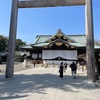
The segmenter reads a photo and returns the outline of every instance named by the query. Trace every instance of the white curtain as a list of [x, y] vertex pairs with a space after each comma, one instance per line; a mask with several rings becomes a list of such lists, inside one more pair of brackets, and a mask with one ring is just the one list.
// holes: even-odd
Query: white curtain
[[77, 50], [43, 50], [42, 53], [42, 59], [53, 59], [59, 57], [61, 57], [65, 59], [77, 60]]
[[42, 54], [39, 54], [39, 58], [42, 58]]
[[35, 59], [37, 58], [37, 54], [32, 54], [32, 58]]

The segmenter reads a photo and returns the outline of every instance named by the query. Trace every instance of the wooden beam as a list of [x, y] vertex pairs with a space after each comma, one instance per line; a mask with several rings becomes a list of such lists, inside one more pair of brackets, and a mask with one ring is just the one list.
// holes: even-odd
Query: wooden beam
[[32, 8], [39, 7], [49, 7], [62, 6], [70, 6], [81, 5], [85, 5], [85, 0], [27, 0], [25, 1], [18, 1], [18, 8], [30, 8], [34, 7]]

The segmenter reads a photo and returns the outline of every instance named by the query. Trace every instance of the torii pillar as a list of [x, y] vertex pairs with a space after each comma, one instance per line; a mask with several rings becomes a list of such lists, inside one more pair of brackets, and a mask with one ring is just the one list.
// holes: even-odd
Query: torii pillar
[[86, 16], [85, 14], [86, 18], [86, 53], [87, 67], [87, 73], [88, 79], [92, 80], [94, 83], [96, 81], [95, 76], [95, 57], [94, 42], [94, 37], [93, 22], [93, 17], [92, 4], [92, 0], [86, 0], [86, 4], [85, 8]]
[[12, 7], [11, 18], [10, 29], [9, 36], [8, 53], [7, 60], [6, 73], [5, 77], [7, 78], [11, 78], [13, 77], [14, 69], [14, 62], [15, 48], [16, 36], [17, 22], [18, 8], [30, 8], [34, 7], [32, 8], [41, 7], [49, 7], [64, 6], [85, 5], [86, 11], [86, 36], [87, 40], [86, 41], [87, 43], [86, 48], [87, 62], [87, 66], [88, 78], [94, 82], [95, 80], [95, 62], [94, 45], [94, 39], [93, 26], [93, 22], [92, 5], [92, 0], [30, 0], [22, 1], [16, 0], [12, 0]]
[[18, 0], [12, 0], [12, 7], [11, 16], [10, 27], [9, 36], [8, 49], [7, 60], [6, 71], [5, 78], [13, 78], [14, 68], [14, 60], [15, 56], [14, 58], [15, 54], [15, 50], [16, 38], [17, 24], [18, 9], [17, 4]]

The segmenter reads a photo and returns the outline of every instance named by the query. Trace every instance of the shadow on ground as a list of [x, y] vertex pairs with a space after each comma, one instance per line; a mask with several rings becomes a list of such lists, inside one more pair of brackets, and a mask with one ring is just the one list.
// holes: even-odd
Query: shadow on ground
[[[33, 93], [37, 93], [44, 94], [47, 88], [58, 89], [68, 92], [78, 92], [78, 89], [84, 89], [88, 90], [92, 89], [91, 90], [96, 88], [98, 87], [94, 87], [86, 83], [87, 79], [87, 77], [85, 76], [77, 76], [77, 78], [76, 79], [72, 79], [72, 77], [68, 75], [65, 75], [63, 80], [60, 79], [58, 75], [53, 74], [49, 74], [50, 73], [46, 74], [40, 74], [24, 75], [26, 74], [15, 75], [15, 78], [11, 79], [4, 79], [0, 80], [0, 100], [5, 100], [10, 99], [21, 98], [26, 97], [29, 95], [27, 94], [31, 92]], [[74, 91], [72, 88], [72, 87], [76, 89]], [[20, 94], [24, 93], [23, 94], [23, 95]], [[98, 89], [100, 89], [99, 87]]]

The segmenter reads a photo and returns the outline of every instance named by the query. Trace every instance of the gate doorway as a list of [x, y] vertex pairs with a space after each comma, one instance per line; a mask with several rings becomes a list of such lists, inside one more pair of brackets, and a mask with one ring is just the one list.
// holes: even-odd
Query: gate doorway
[[86, 16], [85, 14], [86, 20], [86, 46], [87, 44], [86, 48], [87, 62], [87, 72], [88, 78], [94, 82], [95, 80], [95, 62], [92, 61], [95, 61], [94, 50], [94, 38], [93, 27], [93, 23], [92, 6], [92, 0], [12, 0], [12, 4], [11, 19], [10, 25], [9, 38], [8, 51], [7, 62], [6, 69], [5, 78], [12, 78], [13, 76], [14, 62], [15, 46], [16, 37], [17, 23], [18, 9], [21, 8], [29, 8], [44, 7], [48, 7], [65, 6], [74, 6], [85, 5], [85, 9], [86, 13], [85, 12]]

